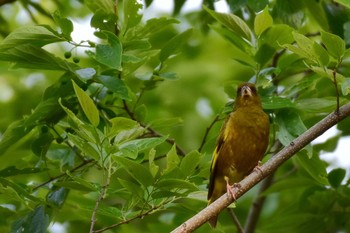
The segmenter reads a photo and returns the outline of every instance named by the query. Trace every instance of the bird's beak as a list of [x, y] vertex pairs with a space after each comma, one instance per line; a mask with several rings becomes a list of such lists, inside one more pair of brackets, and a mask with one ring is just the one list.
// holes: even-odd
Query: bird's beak
[[242, 97], [247, 96], [252, 96], [253, 94], [251, 88], [248, 86], [243, 86], [242, 89], [241, 93]]

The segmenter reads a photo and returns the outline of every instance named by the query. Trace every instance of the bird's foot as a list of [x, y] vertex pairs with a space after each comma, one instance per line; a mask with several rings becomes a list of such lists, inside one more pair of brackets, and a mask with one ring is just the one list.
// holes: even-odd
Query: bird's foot
[[232, 197], [234, 201], [236, 201], [236, 197], [234, 191], [231, 189], [236, 188], [240, 188], [240, 184], [239, 183], [235, 183], [232, 185], [229, 184], [229, 180], [228, 177], [225, 177], [227, 192], [227, 194], [231, 196]]

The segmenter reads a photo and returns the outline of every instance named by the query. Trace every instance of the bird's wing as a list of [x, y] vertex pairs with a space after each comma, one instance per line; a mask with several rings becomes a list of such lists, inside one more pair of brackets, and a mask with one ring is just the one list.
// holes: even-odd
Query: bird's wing
[[213, 157], [210, 170], [210, 177], [208, 195], [208, 199], [210, 199], [214, 189], [215, 178], [217, 173], [217, 163], [220, 152], [224, 144], [226, 138], [226, 134], [225, 130], [228, 119], [229, 118], [227, 118], [220, 131], [220, 133], [215, 150], [214, 151]]

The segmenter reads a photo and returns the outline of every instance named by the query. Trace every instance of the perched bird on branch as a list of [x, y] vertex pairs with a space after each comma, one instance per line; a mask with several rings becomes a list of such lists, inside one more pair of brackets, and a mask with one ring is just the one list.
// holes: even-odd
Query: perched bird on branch
[[[232, 185], [240, 181], [252, 171], [256, 167], [266, 151], [269, 141], [269, 116], [262, 110], [261, 102], [254, 84], [248, 83], [242, 83], [237, 90], [237, 95], [233, 112], [227, 118], [221, 129], [213, 156], [210, 172], [211, 171], [208, 194], [208, 204], [210, 204], [227, 192], [235, 198], [231, 190]], [[209, 220], [210, 225], [215, 228], [218, 215]]]

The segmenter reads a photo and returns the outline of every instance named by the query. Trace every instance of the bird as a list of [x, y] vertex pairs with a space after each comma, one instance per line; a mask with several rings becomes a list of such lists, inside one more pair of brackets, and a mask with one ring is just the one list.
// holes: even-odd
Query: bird
[[[239, 182], [246, 176], [250, 174], [254, 168], [258, 166], [266, 151], [269, 143], [269, 116], [263, 110], [260, 98], [257, 92], [255, 85], [251, 83], [242, 83], [238, 88], [233, 110], [228, 116], [222, 126], [217, 141], [216, 147], [213, 153], [210, 171], [210, 178], [208, 188], [208, 206], [217, 199], [227, 192], [235, 198], [231, 189], [233, 185]], [[216, 227], [218, 215], [209, 219], [209, 224], [214, 228]]]

